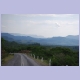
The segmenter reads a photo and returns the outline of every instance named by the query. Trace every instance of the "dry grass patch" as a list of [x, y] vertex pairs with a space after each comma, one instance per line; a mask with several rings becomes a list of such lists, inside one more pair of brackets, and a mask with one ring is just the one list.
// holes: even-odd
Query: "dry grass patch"
[[2, 66], [6, 64], [9, 60], [11, 60], [14, 56], [15, 55], [11, 54], [9, 55], [3, 59], [2, 60], [1, 64]]
[[42, 63], [41, 59], [36, 59], [35, 57], [35, 59], [29, 55], [27, 53], [27, 56], [34, 60], [34, 61], [42, 66], [49, 66], [48, 62], [46, 61], [48, 60], [43, 60], [43, 61]]

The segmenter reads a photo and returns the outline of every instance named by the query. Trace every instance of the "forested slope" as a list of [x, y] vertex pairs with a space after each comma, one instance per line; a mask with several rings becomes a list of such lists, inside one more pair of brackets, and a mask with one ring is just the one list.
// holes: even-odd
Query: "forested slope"
[[[75, 51], [74, 51], [71, 49], [67, 47], [59, 47], [61, 46], [53, 47], [41, 46], [41, 45], [37, 43], [35, 44], [27, 45], [23, 44], [19, 44], [13, 41], [14, 42], [10, 42], [6, 40], [5, 41], [2, 37], [1, 40], [1, 57], [2, 59], [8, 55], [10, 53], [17, 53], [22, 51], [23, 53], [24, 49], [26, 52], [26, 50], [31, 51], [32, 54], [35, 54], [36, 57], [39, 56], [40, 60], [43, 56], [44, 60], [50, 61], [48, 60], [51, 59], [51, 65], [54, 66], [60, 66], [64, 65], [65, 67], [65, 65], [74, 66], [79, 66], [79, 50]], [[75, 46], [74, 48], [76, 48]]]

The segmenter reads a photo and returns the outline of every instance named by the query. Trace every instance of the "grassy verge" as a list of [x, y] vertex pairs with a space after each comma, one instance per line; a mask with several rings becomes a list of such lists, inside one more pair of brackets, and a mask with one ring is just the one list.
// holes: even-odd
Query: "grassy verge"
[[9, 55], [1, 60], [1, 66], [4, 66], [8, 61], [14, 57], [14, 54], [9, 54]]
[[31, 56], [27, 54], [27, 56], [28, 56], [32, 59], [37, 63], [41, 65], [42, 66], [49, 66], [48, 62], [46, 61], [48, 60], [43, 60], [43, 61], [42, 63], [41, 59], [35, 59]]

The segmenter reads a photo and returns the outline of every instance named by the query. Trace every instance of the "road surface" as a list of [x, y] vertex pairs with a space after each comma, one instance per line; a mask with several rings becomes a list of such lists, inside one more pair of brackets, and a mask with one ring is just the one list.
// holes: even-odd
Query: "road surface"
[[39, 66], [41, 65], [37, 63], [26, 55], [27, 54], [15, 53], [14, 54], [13, 60], [12, 58], [6, 65], [7, 66]]

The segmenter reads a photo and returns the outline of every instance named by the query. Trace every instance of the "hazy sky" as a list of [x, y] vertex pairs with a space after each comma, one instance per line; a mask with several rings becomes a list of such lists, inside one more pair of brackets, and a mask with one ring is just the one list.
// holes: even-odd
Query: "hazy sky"
[[3, 32], [14, 33], [27, 34], [38, 35], [46, 37], [62, 36], [73, 35], [79, 35], [79, 14], [2, 14], [1, 17], [1, 27], [2, 25], [1, 29], [2, 27], [1, 31]]

